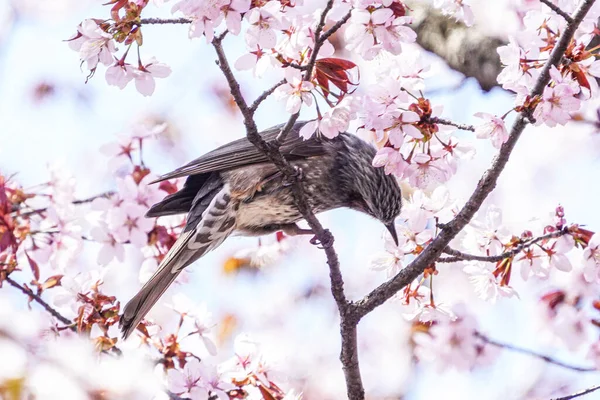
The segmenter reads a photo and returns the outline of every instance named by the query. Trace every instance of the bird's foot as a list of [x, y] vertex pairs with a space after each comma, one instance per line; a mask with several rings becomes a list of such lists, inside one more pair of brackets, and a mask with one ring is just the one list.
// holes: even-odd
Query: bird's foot
[[286, 178], [283, 183], [283, 186], [290, 186], [296, 181], [301, 181], [304, 177], [303, 169], [298, 166], [294, 165], [293, 167], [294, 171], [292, 176], [290, 178]]
[[319, 235], [315, 235], [310, 241], [311, 244], [316, 245], [323, 249], [332, 247], [334, 242], [334, 238], [330, 231], [328, 229], [324, 229], [321, 236], [323, 236], [319, 240]]

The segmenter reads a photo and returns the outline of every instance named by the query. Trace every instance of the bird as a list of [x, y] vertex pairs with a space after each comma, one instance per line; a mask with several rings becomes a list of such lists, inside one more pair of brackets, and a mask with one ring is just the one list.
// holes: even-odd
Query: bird
[[[309, 229], [302, 229], [296, 223], [304, 218], [296, 207], [291, 184], [277, 167], [245, 137], [224, 145], [156, 179], [153, 183], [176, 178], [187, 177], [182, 189], [167, 196], [148, 210], [146, 217], [156, 217], [188, 213], [186, 223], [179, 237], [160, 263], [157, 270], [125, 307], [118, 322], [124, 339], [130, 335], [183, 269], [223, 243], [227, 237], [234, 233], [245, 236], [258, 236], [281, 231], [289, 235], [308, 234], [313, 232]], [[383, 223], [397, 244], [398, 240], [394, 220], [400, 213], [402, 205], [401, 189], [395, 177], [371, 165], [377, 149], [356, 135], [345, 132], [331, 139], [317, 133], [306, 140], [300, 134], [300, 130], [309, 120], [295, 123], [280, 147], [281, 154], [299, 173], [308, 204], [315, 214], [336, 208], [345, 207], [367, 214]], [[268, 143], [275, 140], [283, 128], [283, 123], [258, 133]]]

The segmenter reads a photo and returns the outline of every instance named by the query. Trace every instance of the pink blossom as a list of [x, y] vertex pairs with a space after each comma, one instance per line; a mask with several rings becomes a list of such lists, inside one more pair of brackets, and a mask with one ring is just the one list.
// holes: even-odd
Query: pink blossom
[[398, 150], [391, 147], [384, 147], [379, 149], [373, 160], [373, 166], [378, 167], [384, 167], [385, 174], [392, 174], [398, 177], [402, 177], [406, 168], [408, 164], [404, 159], [402, 155]]
[[415, 354], [419, 360], [434, 363], [438, 370], [442, 371], [449, 368], [455, 368], [459, 370], [470, 370], [476, 366], [490, 364], [496, 357], [499, 351], [491, 346], [486, 345], [476, 334], [479, 328], [477, 322], [473, 316], [463, 311], [458, 313], [459, 317], [451, 321], [443, 320], [430, 327], [428, 332], [417, 332], [414, 337], [416, 345]]
[[496, 278], [492, 272], [484, 266], [476, 263], [471, 263], [463, 268], [463, 270], [468, 276], [468, 280], [473, 286], [476, 295], [483, 300], [495, 304], [499, 297], [518, 297], [517, 293], [511, 286], [503, 286], [498, 283]]
[[255, 77], [262, 77], [266, 71], [281, 66], [281, 64], [277, 58], [277, 54], [269, 50], [264, 51], [257, 46], [257, 50], [243, 55], [237, 59], [234, 65], [237, 70], [248, 70], [252, 69]]
[[534, 116], [537, 120], [537, 125], [544, 123], [552, 128], [558, 124], [565, 125], [571, 118], [570, 113], [580, 110], [580, 100], [575, 97], [579, 92], [579, 87], [573, 84], [573, 81], [564, 79], [558, 70], [554, 67], [550, 72], [554, 82], [554, 86], [547, 86], [544, 90], [541, 102], [536, 108], [534, 112]]
[[125, 254], [123, 245], [116, 240], [106, 225], [103, 224], [93, 228], [90, 232], [92, 239], [97, 242], [103, 244], [98, 254], [97, 261], [99, 265], [107, 265], [115, 258], [120, 262], [124, 261]]
[[198, 305], [193, 302], [186, 296], [182, 294], [175, 294], [172, 299], [172, 303], [171, 307], [183, 317], [193, 321], [193, 327], [187, 334], [187, 336], [196, 335], [201, 339], [208, 352], [213, 356], [217, 354], [217, 348], [214, 342], [210, 336], [211, 331], [215, 325], [212, 320], [212, 316], [205, 303]]
[[122, 63], [124, 62], [117, 61], [106, 70], [105, 77], [106, 80], [109, 85], [118, 87], [123, 90], [129, 82], [134, 79], [133, 68], [130, 64]]
[[275, 92], [275, 95], [278, 99], [286, 101], [286, 111], [292, 114], [298, 113], [303, 103], [305, 103], [310, 106], [312, 103], [313, 98], [310, 92], [314, 89], [314, 85], [310, 82], [302, 80], [301, 72], [291, 68], [286, 69], [286, 78], [287, 84], [278, 87]]
[[275, 47], [277, 42], [276, 34], [275, 30], [281, 29], [283, 26], [281, 21], [282, 17], [281, 9], [281, 3], [277, 1], [268, 1], [261, 7], [254, 8], [248, 11], [244, 16], [250, 25], [246, 32], [245, 37], [247, 45], [251, 48], [258, 46], [269, 49]]
[[343, 100], [334, 107], [326, 111], [319, 120], [310, 121], [301, 128], [300, 132], [300, 136], [307, 139], [313, 135], [316, 131], [326, 137], [331, 139], [337, 136], [342, 132], [345, 132], [348, 128], [350, 121], [356, 119], [356, 112], [359, 105], [357, 101], [350, 96], [346, 96]]
[[523, 280], [527, 280], [531, 276], [537, 276], [541, 278], [547, 278], [549, 274], [548, 268], [543, 265], [543, 260], [544, 254], [538, 247], [533, 246], [524, 250], [515, 258], [514, 267], [519, 269]]
[[345, 33], [348, 50], [359, 52], [365, 60], [371, 60], [383, 49], [395, 55], [400, 54], [402, 50], [401, 43], [409, 43], [414, 42], [416, 38], [416, 34], [409, 28], [405, 24], [413, 22], [410, 17], [395, 17], [392, 9], [383, 7], [372, 10], [355, 8], [352, 12], [352, 17]]
[[583, 253], [584, 267], [584, 276], [587, 281], [591, 283], [593, 282], [600, 283], [600, 234], [594, 234], [588, 244]]
[[389, 140], [396, 148], [400, 148], [404, 142], [404, 137], [407, 135], [413, 138], [418, 139], [422, 138], [423, 134], [412, 124], [421, 120], [418, 114], [412, 111], [401, 111], [397, 110], [392, 112], [390, 116], [393, 118], [393, 127], [388, 133]]
[[226, 24], [228, 31], [235, 35], [239, 35], [241, 28], [241, 22], [242, 16], [241, 14], [245, 13], [249, 10], [251, 2], [250, 0], [231, 0], [230, 4], [222, 7], [225, 17]]
[[433, 159], [430, 155], [423, 153], [415, 153], [405, 172], [405, 176], [408, 177], [410, 184], [415, 187], [422, 189], [427, 189], [447, 181], [451, 175], [451, 171], [446, 163], [439, 159]]
[[146, 176], [137, 185], [136, 183], [131, 175], [128, 175], [121, 179], [117, 179], [118, 194], [121, 199], [127, 202], [134, 202], [144, 207], [148, 208], [159, 201], [164, 197], [164, 193], [158, 187], [158, 185], [149, 185], [150, 182], [156, 178], [150, 174]]
[[170, 67], [165, 64], [157, 62], [153, 57], [148, 64], [140, 65], [138, 69], [133, 70], [133, 76], [135, 80], [136, 89], [144, 96], [148, 96], [152, 95], [155, 89], [155, 78], [165, 78], [170, 75], [171, 71]]
[[468, 26], [472, 26], [474, 20], [474, 16], [470, 6], [466, 4], [466, 0], [434, 0], [433, 4], [435, 8], [440, 8], [442, 12], [446, 15], [450, 15], [454, 16], [458, 20], [464, 22]]
[[569, 272], [573, 269], [570, 261], [566, 254], [574, 248], [574, 239], [569, 235], [564, 235], [557, 239], [551, 244], [543, 247], [547, 255], [546, 261], [548, 265], [548, 268], [555, 268], [564, 272]]
[[505, 124], [503, 119], [491, 114], [482, 112], [474, 113], [474, 116], [485, 120], [484, 123], [475, 127], [475, 133], [478, 138], [491, 138], [494, 147], [498, 148], [508, 140], [509, 135], [506, 129]]
[[135, 203], [124, 203], [118, 208], [113, 209], [108, 211], [107, 218], [108, 225], [113, 233], [114, 237], [121, 242], [129, 242], [138, 246], [143, 246], [147, 244], [147, 233], [154, 227], [154, 222], [150, 219], [145, 218], [146, 208]]
[[85, 61], [89, 70], [94, 70], [99, 62], [105, 65], [110, 65], [113, 60], [112, 53], [116, 51], [115, 45], [110, 34], [104, 31], [94, 19], [86, 19], [77, 28], [78, 32], [73, 38], [69, 39], [69, 46], [74, 50], [78, 51], [81, 59]]
[[170, 391], [178, 395], [188, 394], [192, 399], [201, 398], [208, 398], [206, 389], [202, 380], [203, 372], [201, 364], [199, 360], [195, 358], [192, 358], [187, 361], [183, 370], [173, 369], [169, 369], [167, 373], [167, 378]]
[[397, 246], [391, 238], [391, 236], [386, 234], [385, 239], [385, 251], [378, 253], [371, 258], [370, 269], [377, 271], [385, 271], [388, 278], [395, 276], [403, 267], [403, 262], [405, 255], [404, 251], [401, 249], [405, 246], [406, 238], [404, 237], [399, 237], [399, 243]]

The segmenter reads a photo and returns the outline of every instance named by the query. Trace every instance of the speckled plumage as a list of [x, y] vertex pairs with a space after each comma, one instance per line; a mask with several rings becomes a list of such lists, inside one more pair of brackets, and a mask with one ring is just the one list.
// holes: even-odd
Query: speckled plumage
[[[181, 236], [162, 262], [153, 276], [126, 306], [120, 321], [124, 336], [128, 336], [167, 288], [175, 279], [182, 269], [222, 243], [230, 234], [236, 232], [242, 235], [261, 235], [281, 230], [290, 233], [304, 233], [294, 224], [303, 217], [295, 206], [291, 187], [277, 168], [246, 140], [242, 139], [221, 147], [162, 177], [157, 181], [188, 175], [184, 188], [153, 206], [146, 214], [151, 217], [187, 213], [187, 223]], [[305, 122], [298, 122], [279, 149], [288, 161], [302, 171], [302, 182], [308, 203], [315, 213], [342, 207], [348, 207], [368, 214], [384, 223], [395, 237], [393, 222], [401, 208], [401, 191], [394, 177], [386, 175], [382, 169], [371, 166], [376, 149], [354, 135], [343, 133], [333, 139], [313, 137], [305, 141], [299, 135], [299, 131]], [[265, 141], [273, 140], [282, 127], [278, 126], [261, 133]]]

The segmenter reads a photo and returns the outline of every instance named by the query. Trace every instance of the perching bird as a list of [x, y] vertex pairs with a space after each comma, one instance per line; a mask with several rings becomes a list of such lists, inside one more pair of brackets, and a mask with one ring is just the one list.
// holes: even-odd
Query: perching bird
[[[257, 148], [244, 138], [227, 144], [159, 178], [155, 182], [184, 176], [188, 177], [183, 188], [150, 208], [146, 217], [155, 217], [187, 213], [187, 223], [182, 233], [160, 264], [157, 271], [125, 307], [120, 319], [120, 325], [124, 338], [128, 337], [184, 268], [221, 244], [233, 232], [249, 236], [269, 234], [280, 230], [292, 235], [312, 232], [295, 225], [303, 217], [295, 206], [291, 187], [276, 167]], [[307, 122], [297, 122], [280, 148], [282, 155], [295, 167], [300, 169], [307, 201], [315, 213], [342, 207], [347, 207], [367, 214], [381, 221], [397, 243], [394, 221], [401, 209], [401, 191], [395, 178], [385, 174], [383, 169], [371, 166], [376, 149], [352, 134], [343, 133], [332, 140], [315, 135], [306, 140], [299, 136], [299, 130]], [[260, 133], [264, 140], [273, 141], [284, 125], [279, 125]]]

